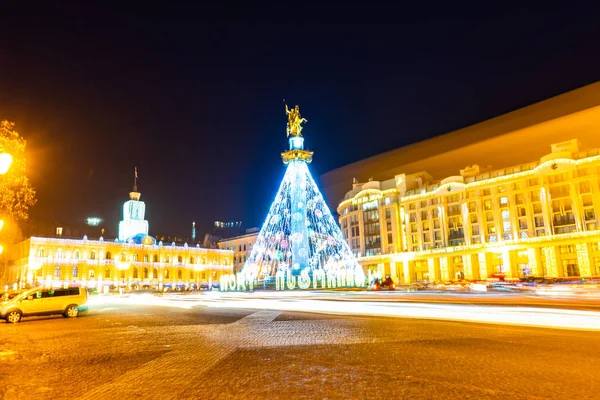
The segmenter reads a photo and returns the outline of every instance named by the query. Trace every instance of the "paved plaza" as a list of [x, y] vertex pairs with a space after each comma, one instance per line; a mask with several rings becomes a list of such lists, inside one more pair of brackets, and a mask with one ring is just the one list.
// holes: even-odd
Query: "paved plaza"
[[290, 312], [273, 310], [246, 310], [218, 308], [109, 304], [92, 307], [88, 314], [73, 320], [59, 317], [32, 318], [16, 325], [0, 324], [0, 399], [118, 399], [141, 398], [181, 399], [265, 399], [325, 398], [329, 399], [430, 398], [594, 398], [600, 389], [597, 379], [600, 351], [597, 332], [412, 319], [363, 317]]

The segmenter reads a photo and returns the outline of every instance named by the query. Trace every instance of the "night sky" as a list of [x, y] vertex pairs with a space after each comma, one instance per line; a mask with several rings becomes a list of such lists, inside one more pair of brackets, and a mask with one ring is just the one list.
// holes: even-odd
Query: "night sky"
[[246, 227], [260, 226], [285, 170], [279, 154], [286, 149], [284, 99], [291, 105], [298, 104], [308, 121], [303, 132], [307, 148], [316, 152], [311, 169], [315, 178], [332, 169], [387, 150], [457, 129], [596, 81], [600, 78], [600, 27], [597, 10], [567, 9], [465, 13], [444, 17], [403, 15], [403, 25], [312, 25], [208, 24], [205, 11], [197, 21], [190, 10], [166, 13], [108, 12], [69, 8], [56, 16], [24, 14], [4, 15], [0, 30], [0, 117], [16, 121], [18, 130], [28, 141], [28, 166], [39, 202], [31, 211], [32, 220], [66, 224], [82, 222], [86, 216], [102, 216], [113, 231], [121, 215], [121, 207], [131, 189], [134, 165], [139, 171], [139, 188], [146, 203], [151, 235], [187, 235], [194, 219], [202, 234], [214, 219], [243, 220]]

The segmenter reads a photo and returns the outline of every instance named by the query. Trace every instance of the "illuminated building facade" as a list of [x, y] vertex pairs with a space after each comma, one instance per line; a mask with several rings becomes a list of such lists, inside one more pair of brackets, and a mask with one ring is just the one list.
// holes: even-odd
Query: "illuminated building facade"
[[[391, 275], [398, 282], [481, 280], [494, 277], [517, 278], [527, 277], [586, 278], [600, 275], [600, 114], [600, 83], [589, 86], [471, 127], [380, 156], [361, 164], [357, 163], [324, 178], [331, 184], [337, 174], [354, 173], [360, 176], [382, 176], [382, 172], [391, 172], [387, 179], [355, 182], [337, 209], [342, 230], [351, 248], [366, 272], [376, 275]], [[393, 166], [392, 159], [400, 153], [408, 155], [398, 168]], [[423, 160], [414, 159], [414, 153], [422, 152]], [[454, 138], [458, 143], [456, 147], [449, 147]], [[482, 140], [477, 127], [487, 136]], [[432, 147], [425, 150], [424, 143]], [[544, 122], [532, 123], [541, 118]]]
[[117, 288], [124, 288], [128, 290], [149, 289], [161, 290], [168, 287], [204, 287], [218, 281], [223, 274], [231, 274], [233, 267], [233, 251], [202, 248], [198, 246], [178, 245], [174, 243], [162, 243], [147, 234], [148, 224], [143, 219], [143, 208], [139, 210], [139, 193], [134, 192], [135, 197], [124, 204], [124, 221], [133, 221], [134, 223], [119, 224], [119, 238], [125, 233], [131, 234], [124, 240], [105, 240], [101, 237], [96, 240], [85, 238], [79, 239], [32, 237], [13, 246], [10, 250], [10, 260], [9, 276], [3, 280], [8, 284], [18, 282], [21, 286], [30, 285], [46, 285], [50, 286], [79, 285], [96, 288], [102, 292]]
[[218, 281], [221, 275], [231, 273], [233, 256], [231, 251], [195, 247], [164, 245], [157, 242], [150, 236], [141, 236], [130, 243], [85, 239], [80, 240], [32, 237], [16, 245], [13, 251], [16, 279], [20, 284], [57, 286], [68, 285], [81, 285], [106, 290], [123, 286], [129, 289], [161, 289], [165, 287], [188, 287], [192, 285], [198, 286]]
[[246, 234], [229, 238], [223, 239], [218, 242], [218, 247], [221, 249], [229, 250], [233, 252], [233, 263], [234, 267], [233, 269], [234, 273], [240, 272], [249, 256], [258, 236], [259, 232], [257, 228], [246, 229]]

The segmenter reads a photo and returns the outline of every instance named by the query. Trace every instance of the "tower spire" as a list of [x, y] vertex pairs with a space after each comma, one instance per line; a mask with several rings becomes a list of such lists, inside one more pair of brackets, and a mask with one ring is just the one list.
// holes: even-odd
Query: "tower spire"
[[133, 190], [134, 191], [130, 192], [130, 199], [133, 200], [139, 201], [140, 197], [141, 197], [141, 193], [138, 192], [137, 187], [137, 182], [138, 176], [137, 167], [134, 167], [134, 177]]

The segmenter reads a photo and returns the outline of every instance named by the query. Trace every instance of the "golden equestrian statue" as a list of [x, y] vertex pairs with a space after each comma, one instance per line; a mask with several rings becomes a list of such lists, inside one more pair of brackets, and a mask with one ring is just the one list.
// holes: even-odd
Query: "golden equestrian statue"
[[288, 117], [287, 130], [286, 128], [287, 136], [302, 136], [301, 132], [303, 128], [301, 125], [302, 123], [307, 122], [307, 119], [301, 117], [298, 104], [291, 110], [289, 110], [286, 103], [286, 113]]

